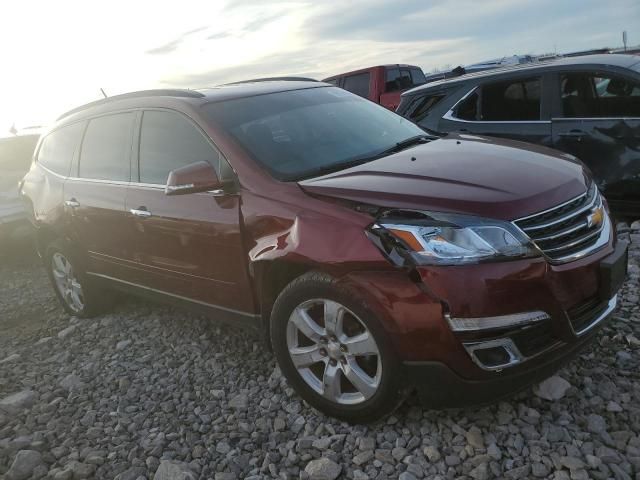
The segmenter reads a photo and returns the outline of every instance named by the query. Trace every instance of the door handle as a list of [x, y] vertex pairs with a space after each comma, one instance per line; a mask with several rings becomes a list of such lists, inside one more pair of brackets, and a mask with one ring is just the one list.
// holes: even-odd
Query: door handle
[[130, 209], [130, 213], [134, 215], [135, 216], [142, 218], [148, 218], [152, 216], [152, 215], [153, 214], [144, 207], [139, 207], [139, 209]]
[[72, 208], [76, 208], [80, 206], [80, 203], [74, 198], [70, 198], [72, 199], [67, 200], [64, 202], [65, 206]]
[[586, 132], [579, 130], [572, 130], [568, 132], [564, 132], [557, 134], [561, 137], [578, 139], [576, 140], [581, 140], [585, 135], [586, 137]]

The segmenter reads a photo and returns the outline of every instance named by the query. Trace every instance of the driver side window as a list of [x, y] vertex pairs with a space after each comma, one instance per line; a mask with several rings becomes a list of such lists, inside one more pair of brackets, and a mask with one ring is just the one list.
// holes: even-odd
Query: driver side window
[[570, 73], [561, 76], [561, 93], [563, 117], [567, 118], [640, 117], [640, 83], [620, 76], [603, 73]]
[[224, 180], [229, 178], [230, 168], [220, 153], [213, 146], [199, 129], [185, 117], [177, 112], [154, 110], [144, 111], [141, 126], [139, 156], [139, 181], [143, 183], [165, 185], [170, 171], [200, 161], [207, 161], [213, 165], [219, 177]]

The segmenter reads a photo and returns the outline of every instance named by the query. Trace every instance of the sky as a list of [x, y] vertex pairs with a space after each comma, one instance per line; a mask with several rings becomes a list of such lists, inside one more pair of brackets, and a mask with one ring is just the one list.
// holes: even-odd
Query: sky
[[630, 46], [640, 44], [640, 0], [631, 0], [329, 0], [293, 0], [289, 1], [249, 0], [183, 0], [179, 2], [137, 0], [81, 1], [51, 0], [5, 0], [0, 3], [0, 135], [4, 136], [13, 123], [19, 128], [37, 124], [46, 125], [64, 111], [102, 97], [101, 88], [109, 95], [150, 88], [201, 88], [249, 78], [283, 75], [301, 75], [320, 79], [333, 74], [378, 64], [405, 63], [419, 65], [427, 72], [446, 66], [452, 67], [515, 54], [563, 52], [622, 44], [622, 31], [627, 29]]

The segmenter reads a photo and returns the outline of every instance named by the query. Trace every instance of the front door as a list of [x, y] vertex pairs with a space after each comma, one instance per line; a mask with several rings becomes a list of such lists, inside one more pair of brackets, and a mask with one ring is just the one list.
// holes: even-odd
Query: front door
[[211, 192], [183, 195], [165, 196], [164, 189], [170, 171], [199, 161], [209, 161], [215, 168], [220, 178], [229, 178], [233, 173], [223, 157], [197, 125], [180, 113], [167, 110], [148, 110], [143, 113], [139, 137], [138, 182], [131, 185], [126, 196], [126, 208], [133, 240], [133, 257], [138, 266], [135, 283], [152, 290], [168, 294], [177, 298], [216, 307], [233, 312], [253, 312], [254, 309], [240, 227], [240, 198], [236, 193]]
[[589, 167], [614, 212], [621, 215], [632, 215], [640, 213], [640, 82], [614, 74], [598, 72], [564, 73], [558, 76], [559, 83], [556, 114], [552, 120], [553, 139], [555, 148], [575, 155]]

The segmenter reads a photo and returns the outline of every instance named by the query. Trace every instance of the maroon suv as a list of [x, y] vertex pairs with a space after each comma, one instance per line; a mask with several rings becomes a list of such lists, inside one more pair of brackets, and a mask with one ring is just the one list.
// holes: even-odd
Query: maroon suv
[[541, 147], [468, 135], [451, 135], [437, 140], [393, 112], [336, 87], [317, 82], [263, 81], [196, 91], [145, 91], [113, 97], [67, 112], [43, 137], [20, 190], [38, 232], [38, 248], [61, 303], [70, 314], [83, 317], [95, 314], [106, 304], [106, 290], [114, 288], [191, 306], [230, 322], [251, 324], [265, 332], [286, 377], [304, 399], [327, 414], [353, 421], [369, 421], [393, 410], [409, 387], [415, 386], [428, 406], [446, 407], [491, 401], [547, 376], [587, 344], [616, 305], [616, 293], [626, 272], [626, 244], [617, 243], [605, 203], [586, 170], [574, 157]]

